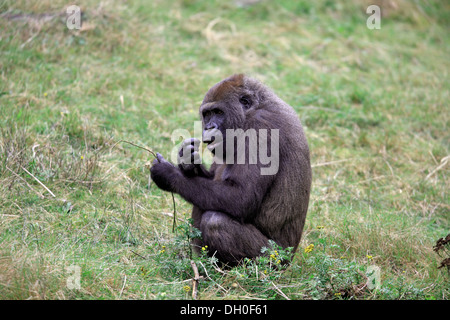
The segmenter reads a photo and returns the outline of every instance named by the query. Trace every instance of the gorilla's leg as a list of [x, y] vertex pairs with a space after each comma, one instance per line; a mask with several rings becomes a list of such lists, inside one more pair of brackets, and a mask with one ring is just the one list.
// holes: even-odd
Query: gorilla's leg
[[222, 262], [227, 263], [232, 266], [236, 264], [245, 257], [252, 258], [261, 255], [261, 248], [268, 245], [268, 238], [261, 233], [253, 224], [243, 224], [233, 219], [229, 216], [221, 212], [211, 211], [207, 211], [202, 214], [200, 225], [200, 230], [202, 233], [203, 244], [208, 245], [208, 251], [210, 255], [214, 255]]

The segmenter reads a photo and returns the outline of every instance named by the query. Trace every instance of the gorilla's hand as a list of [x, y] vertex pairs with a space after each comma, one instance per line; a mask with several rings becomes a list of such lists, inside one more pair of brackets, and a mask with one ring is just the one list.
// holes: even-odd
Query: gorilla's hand
[[174, 191], [174, 187], [176, 183], [176, 177], [179, 172], [175, 166], [163, 158], [161, 154], [157, 153], [157, 159], [154, 160], [150, 169], [152, 179], [160, 189], [167, 191]]
[[181, 171], [187, 175], [191, 176], [196, 174], [197, 170], [195, 170], [196, 166], [201, 163], [199, 152], [198, 153], [200, 142], [197, 138], [191, 138], [183, 141], [178, 154], [178, 165]]

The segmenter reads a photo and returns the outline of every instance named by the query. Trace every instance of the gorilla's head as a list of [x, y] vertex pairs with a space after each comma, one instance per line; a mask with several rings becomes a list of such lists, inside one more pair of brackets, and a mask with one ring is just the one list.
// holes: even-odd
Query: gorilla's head
[[223, 80], [215, 85], [207, 92], [199, 110], [203, 125], [203, 142], [208, 144], [208, 149], [214, 153], [216, 148], [221, 144], [224, 146], [226, 141], [226, 129], [247, 129], [249, 120], [255, 113], [259, 106], [262, 84], [255, 80], [247, 77], [241, 74], [237, 74]]

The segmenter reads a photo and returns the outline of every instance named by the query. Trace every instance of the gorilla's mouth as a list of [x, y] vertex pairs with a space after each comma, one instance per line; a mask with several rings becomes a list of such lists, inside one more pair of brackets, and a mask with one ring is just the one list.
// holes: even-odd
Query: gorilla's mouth
[[216, 136], [211, 136], [209, 137], [204, 137], [203, 139], [203, 143], [206, 143], [208, 145], [212, 143], [213, 141], [214, 143], [215, 137]]
[[207, 144], [207, 149], [214, 153], [214, 149], [215, 149], [223, 142], [223, 138], [221, 133], [220, 130], [216, 129], [212, 129], [208, 130], [204, 130], [202, 139], [203, 143]]
[[203, 143], [207, 144], [208, 148], [211, 144], [213, 145], [214, 140], [215, 142], [215, 137], [213, 137], [208, 140], [203, 140]]
[[211, 140], [207, 141], [202, 141], [207, 144], [207, 148], [213, 153], [215, 153], [215, 149], [223, 142], [221, 141], [215, 141], [217, 140], [213, 137]]

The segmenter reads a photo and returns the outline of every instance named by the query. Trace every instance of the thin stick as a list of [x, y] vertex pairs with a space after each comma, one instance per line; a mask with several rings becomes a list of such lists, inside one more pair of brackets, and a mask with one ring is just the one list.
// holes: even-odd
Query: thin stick
[[447, 163], [450, 159], [450, 155], [441, 159], [441, 164], [426, 176], [425, 180], [427, 180], [437, 172], [447, 165]]
[[194, 261], [192, 260], [190, 261], [191, 265], [194, 272], [194, 278], [192, 279], [193, 281], [192, 297], [195, 301], [197, 299], [197, 295], [198, 283], [200, 277], [198, 271], [198, 269]]
[[131, 251], [132, 253], [140, 257], [145, 260], [147, 259], [141, 255], [137, 253], [132, 250]]
[[21, 166], [22, 169], [32, 177], [42, 186], [55, 198], [56, 198], [56, 197], [52, 191], [46, 187], [43, 183], [27, 170], [23, 167]]
[[[129, 141], [123, 140], [119, 140], [119, 141], [115, 143], [111, 149], [112, 149], [118, 144], [122, 142], [124, 142], [144, 150], [150, 153], [157, 159], [157, 156], [155, 152], [150, 149], [138, 145]], [[171, 192], [172, 196], [173, 206], [174, 210], [173, 219], [173, 225], [172, 232], [175, 232], [176, 224], [176, 205], [174, 196], [173, 192]]]
[[118, 144], [122, 142], [124, 142], [139, 148], [145, 150], [150, 153], [156, 158], [157, 158], [157, 156], [155, 152], [149, 149], [138, 145], [128, 141], [124, 140], [120, 140], [116, 143], [115, 143], [111, 149], [115, 147]]
[[176, 214], [176, 208], [174, 196], [173, 192], [171, 192], [173, 204], [174, 213], [173, 216], [173, 226], [172, 230], [173, 234], [175, 232], [176, 224], [176, 219], [177, 221]]
[[11, 217], [16, 218], [20, 217], [20, 215], [16, 215], [6, 214], [0, 214], [1, 217]]
[[[163, 216], [173, 217], [171, 218], [175, 217], [173, 215], [173, 213], [167, 212], [161, 212], [160, 214], [165, 215]], [[183, 223], [188, 223], [188, 221], [179, 217], [177, 217], [175, 218]]]
[[272, 280], [271, 283], [275, 290], [282, 296], [287, 300], [292, 300], [284, 294], [274, 283]]
[[[163, 282], [151, 283], [145, 285], [149, 285], [152, 286], [157, 285], [162, 285], [160, 284], [166, 285], [170, 285], [183, 283], [192, 281], [192, 279], [188, 279], [180, 281], [167, 282]], [[200, 275], [199, 279], [203, 279], [205, 277], [201, 276]]]
[[[228, 275], [228, 273], [222, 270], [217, 266], [217, 262], [215, 262], [212, 264], [215, 270], [225, 275]], [[216, 257], [215, 256], [217, 252], [218, 251], [215, 251], [212, 257]]]
[[[222, 290], [226, 293], [228, 293], [228, 291], [212, 279], [209, 275], [205, 267], [201, 261], [199, 261], [199, 262], [203, 268], [206, 274], [207, 278], [213, 282], [215, 284]], [[202, 278], [201, 276], [200, 278]]]
[[127, 278], [125, 274], [124, 277], [123, 285], [120, 292], [119, 296], [119, 300], [121, 297], [126, 284]]
[[317, 167], [323, 166], [332, 165], [339, 163], [349, 161], [353, 159], [351, 157], [350, 159], [346, 159], [333, 161], [321, 163], [311, 165], [312, 168]]
[[17, 174], [17, 173], [12, 170], [7, 166], [6, 167], [7, 171], [8, 170], [21, 180], [34, 192], [42, 199], [46, 198], [41, 194], [41, 193], [36, 190], [23, 178]]

